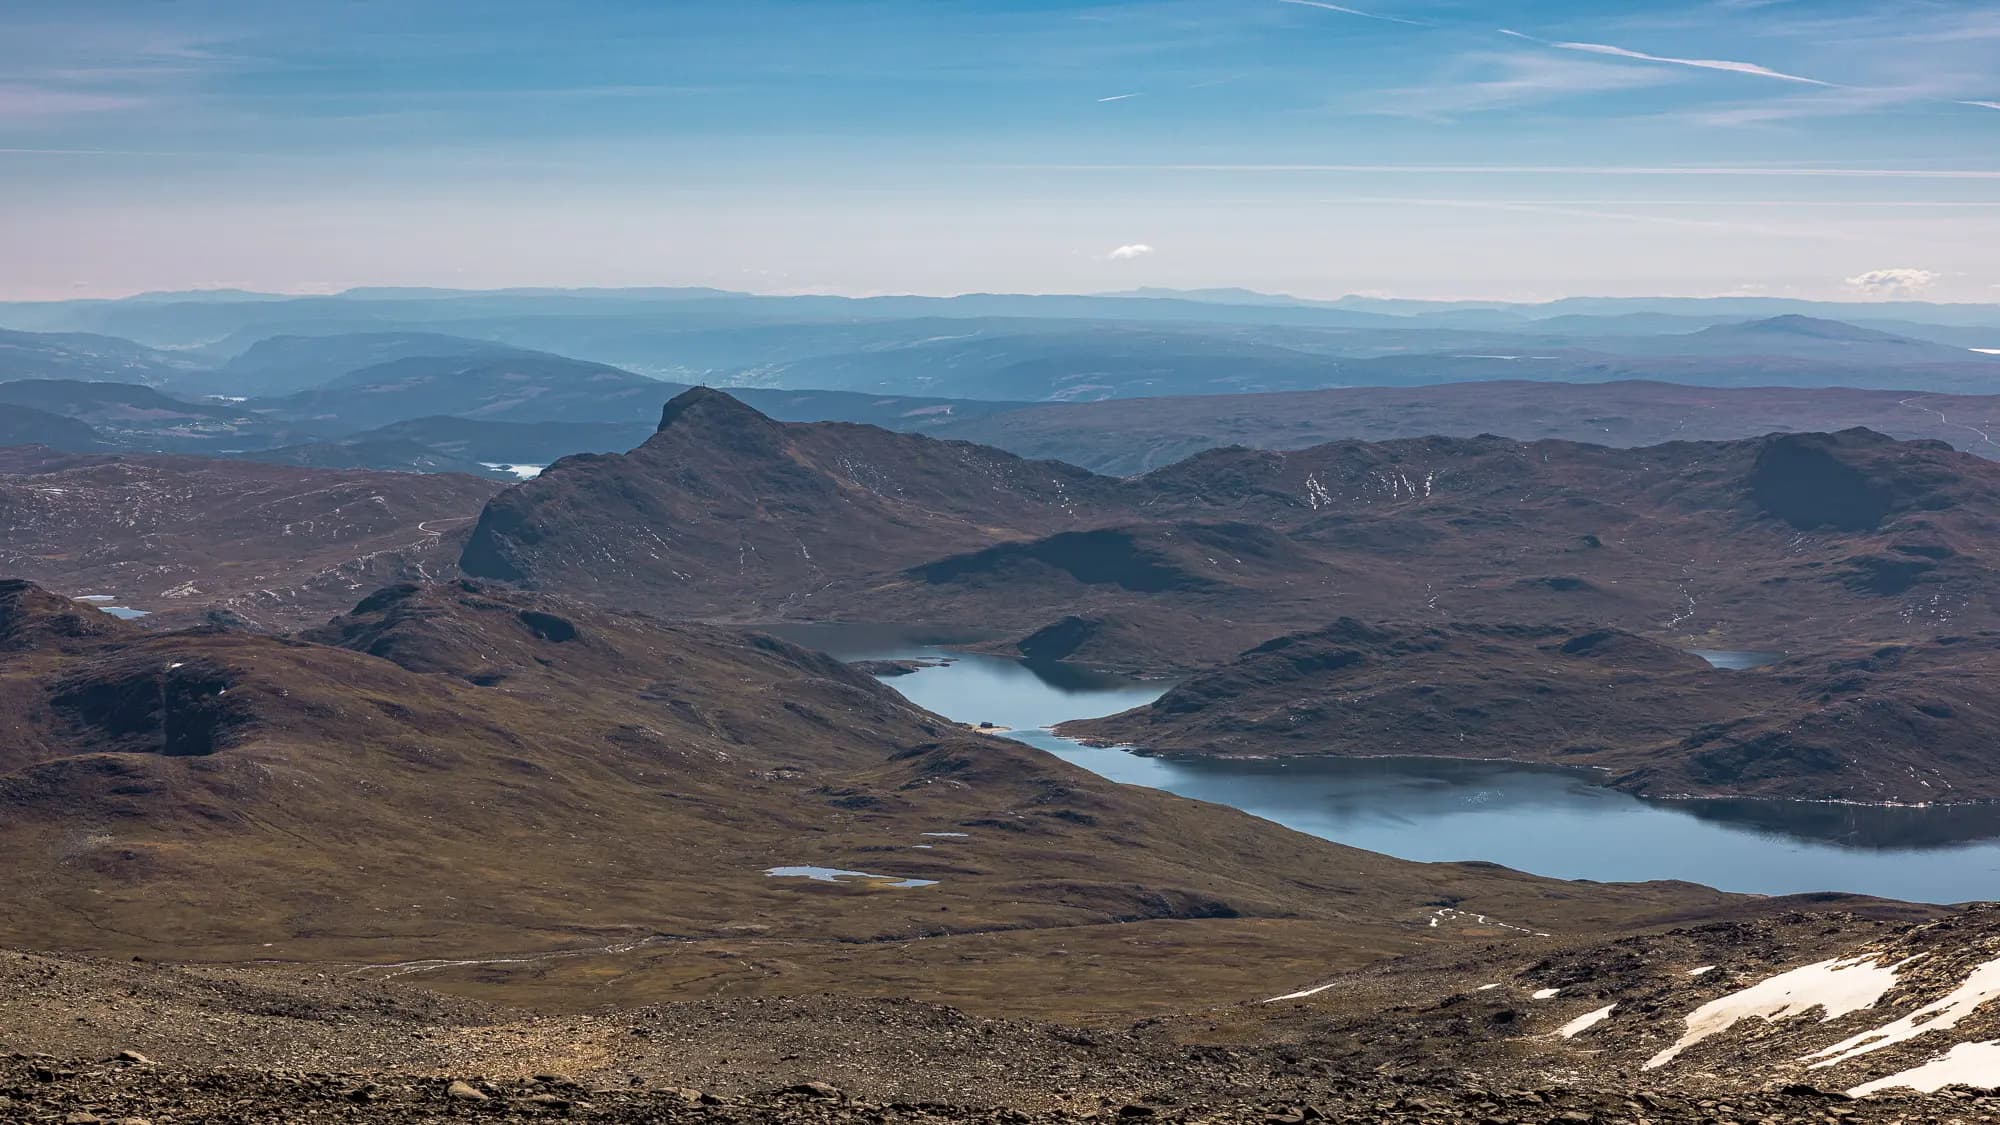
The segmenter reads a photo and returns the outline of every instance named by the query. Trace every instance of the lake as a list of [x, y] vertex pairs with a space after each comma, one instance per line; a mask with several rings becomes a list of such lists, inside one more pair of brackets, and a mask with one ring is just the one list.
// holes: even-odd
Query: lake
[[1646, 801], [1593, 783], [1585, 772], [1505, 763], [1438, 759], [1300, 760], [1172, 760], [1077, 744], [1045, 730], [1056, 722], [1108, 714], [1150, 703], [1169, 685], [1059, 665], [1037, 666], [1004, 658], [951, 653], [938, 646], [971, 639], [949, 632], [854, 626], [805, 626], [771, 630], [844, 659], [950, 658], [952, 662], [884, 680], [920, 706], [961, 722], [989, 722], [1012, 730], [1010, 735], [1109, 779], [1232, 806], [1322, 838], [1418, 861], [1485, 860], [1548, 876], [1606, 881], [1683, 879], [1733, 891], [1773, 894], [1836, 890], [1916, 901], [1951, 902], [2000, 897], [2000, 805], [1897, 808], [1753, 800]]

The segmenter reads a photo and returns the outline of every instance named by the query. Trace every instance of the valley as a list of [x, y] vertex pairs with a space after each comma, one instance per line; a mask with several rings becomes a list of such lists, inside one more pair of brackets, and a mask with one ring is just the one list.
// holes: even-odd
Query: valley
[[1318, 751], [1279, 756], [1176, 753], [1173, 743], [1143, 733], [1119, 746], [1093, 746], [1091, 732], [1121, 730], [1120, 719], [1167, 703], [1178, 685], [963, 651], [948, 631], [821, 625], [780, 628], [782, 635], [857, 663], [920, 664], [884, 682], [925, 709], [968, 723], [992, 722], [1016, 739], [1112, 780], [1226, 805], [1311, 835], [1415, 861], [1446, 862], [1475, 857], [1539, 875], [1606, 882], [1635, 878], [1687, 881], [1755, 895], [1805, 894], [1836, 888], [1894, 899], [1948, 904], [1982, 898], [2000, 854], [2000, 807], [1989, 802], [1892, 806], [1778, 799], [1635, 799], [1615, 790], [1616, 778], [1601, 766], [1538, 767], [1512, 758], [1521, 742], [1455, 741], [1460, 757], [1400, 755], [1385, 740], [1363, 758], [1339, 758], [1318, 749], [1339, 742], [1333, 730], [1300, 737]]
[[[1987, 894], [2000, 846], [1986, 736], [2000, 648], [1992, 598], [2000, 491], [1983, 398], [1931, 392], [1981, 377], [1951, 342], [1797, 315], [1588, 328], [1598, 384], [1486, 379], [1498, 355], [1585, 354], [1540, 328], [1395, 323], [1406, 314], [1149, 298], [789, 304], [786, 324], [711, 322], [775, 307], [703, 295], [579, 298], [558, 318], [538, 295], [348, 298], [94, 311], [175, 350], [36, 338], [36, 377], [0, 383], [28, 442], [0, 449], [0, 697], [0, 984], [0, 1114], [413, 1121], [506, 1112], [610, 1120], [1510, 1120], [1712, 1120], [1717, 1099], [1768, 1120], [1908, 1118], [1992, 1036], [1982, 994]], [[1675, 356], [1702, 357], [1712, 378], [1874, 363], [1910, 384], [1710, 387], [1616, 379]], [[1886, 981], [1869, 1003], [1817, 1019], [1759, 998], [1834, 961]], [[1943, 1005], [1957, 1021], [1816, 1069], [1806, 1056]], [[1645, 1065], [1715, 1010], [1752, 1018], [1688, 1042], [1683, 1063]], [[1455, 352], [1405, 386], [1417, 334]], [[728, 388], [662, 382], [741, 361]], [[704, 348], [708, 366], [662, 360], [668, 342]]]
[[[1761, 908], [1685, 883], [1583, 890], [1528, 875], [1405, 862], [1328, 844], [1220, 807], [1109, 783], [1012, 740], [968, 733], [829, 658], [762, 636], [595, 610], [468, 583], [384, 588], [327, 625], [287, 637], [219, 629], [148, 630], [18, 581], [0, 590], [0, 682], [18, 724], [0, 752], [7, 878], [0, 944], [49, 943], [87, 953], [232, 960], [459, 962], [508, 996], [589, 957], [540, 965], [532, 951], [620, 947], [620, 994], [635, 1002], [711, 986], [725, 991], [910, 989], [1006, 1011], [1151, 1011], [1163, 1002], [1145, 984], [1170, 971], [1254, 995], [1266, 970], [1198, 951], [1206, 928], [1254, 935], [1277, 956], [1355, 958], [1433, 939], [1420, 920], [1438, 897], [1548, 926], [1603, 927], [1691, 909]], [[1086, 945], [1152, 922], [1183, 933], [1173, 960], [1078, 960], [1059, 982], [1036, 979], [1040, 941], [1068, 934]], [[773, 878], [772, 868], [815, 865], [925, 881], [905, 886]], [[691, 950], [751, 963], [716, 977]], [[991, 964], [973, 980], [954, 969], [968, 961]], [[635, 838], [672, 845], [635, 851]]]
[[867, 0], [323, 3], [6, 0], [0, 28], [0, 1125], [2000, 1125], [2000, 8], [1988, 0], [1516, 0]]

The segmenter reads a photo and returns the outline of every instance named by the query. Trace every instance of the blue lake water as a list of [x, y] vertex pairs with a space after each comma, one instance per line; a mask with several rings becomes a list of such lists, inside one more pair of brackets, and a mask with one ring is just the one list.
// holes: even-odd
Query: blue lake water
[[1646, 801], [1591, 783], [1589, 773], [1506, 763], [1431, 759], [1309, 760], [1175, 760], [1078, 745], [1044, 729], [1060, 721], [1109, 714], [1151, 702], [1168, 686], [1059, 665], [1037, 667], [1009, 659], [949, 653], [935, 646], [964, 638], [944, 633], [848, 626], [773, 630], [847, 660], [950, 656], [953, 662], [884, 680], [918, 705], [956, 720], [1011, 728], [1011, 736], [1113, 780], [1228, 805], [1325, 839], [1419, 861], [1484, 860], [1543, 875], [1603, 881], [1682, 879], [1734, 891], [1770, 894], [1843, 891], [1934, 903], [2000, 898], [2000, 805], [1894, 808], [1748, 800]]
[[823, 882], [838, 882], [847, 881], [897, 889], [912, 889], [936, 885], [938, 880], [880, 875], [848, 869], [801, 865], [772, 867], [764, 871], [767, 876], [777, 878], [800, 878]]
[[1746, 670], [1776, 663], [1786, 658], [1787, 654], [1779, 651], [1747, 651], [1695, 649], [1691, 653], [1707, 661], [1713, 667], [1724, 670]]

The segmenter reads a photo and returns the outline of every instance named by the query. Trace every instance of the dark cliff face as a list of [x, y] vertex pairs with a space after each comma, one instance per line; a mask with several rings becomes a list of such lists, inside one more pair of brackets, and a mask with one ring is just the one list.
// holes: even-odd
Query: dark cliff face
[[1863, 428], [1831, 434], [1782, 435], [1766, 439], [1746, 483], [1754, 500], [1770, 514], [1801, 530], [1826, 529], [1855, 532], [1876, 530], [1893, 514], [1938, 510], [1958, 504], [1992, 500], [1991, 483], [1981, 484], [1967, 472], [1967, 459], [1939, 442], [1898, 441]]
[[527, 576], [511, 559], [514, 544], [533, 541], [534, 533], [521, 504], [508, 494], [502, 494], [484, 507], [461, 553], [458, 566], [466, 575], [517, 583]]
[[1824, 527], [1857, 532], [1877, 528], [1893, 507], [1892, 494], [1863, 471], [1839, 456], [1836, 444], [1824, 435], [1786, 436], [1771, 440], [1758, 456], [1748, 484], [1752, 495], [1769, 513], [1804, 531]]
[[914, 569], [912, 575], [929, 584], [975, 584], [985, 581], [1005, 581], [1041, 569], [1086, 586], [1107, 586], [1137, 593], [1193, 592], [1211, 588], [1213, 581], [1195, 572], [1144, 533], [1120, 528], [1108, 528], [1079, 532], [1067, 532], [1025, 543], [1005, 544], [971, 554], [951, 557]]

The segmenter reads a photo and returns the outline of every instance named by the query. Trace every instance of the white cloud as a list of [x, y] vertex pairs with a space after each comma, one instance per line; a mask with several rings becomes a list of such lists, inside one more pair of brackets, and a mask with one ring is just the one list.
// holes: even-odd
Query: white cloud
[[1941, 275], [1933, 271], [1910, 267], [1896, 267], [1871, 270], [1845, 279], [1846, 286], [1851, 290], [1870, 298], [1908, 298], [1920, 295], [1940, 279]]
[[1108, 253], [1107, 260], [1116, 261], [1132, 260], [1152, 254], [1156, 251], [1152, 246], [1145, 244], [1129, 244], [1120, 246]]
[[1116, 102], [1142, 96], [1138, 93], [1128, 93], [1117, 95], [1097, 98], [1098, 103], [1103, 103]]

